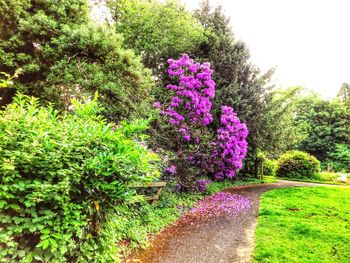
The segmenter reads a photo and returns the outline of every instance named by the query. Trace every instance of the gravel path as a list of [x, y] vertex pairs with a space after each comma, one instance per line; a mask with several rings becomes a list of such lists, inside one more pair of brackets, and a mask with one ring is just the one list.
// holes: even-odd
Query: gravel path
[[[129, 262], [156, 263], [230, 263], [237, 262], [241, 263], [250, 262], [252, 252], [254, 248], [254, 237], [259, 208], [260, 195], [269, 190], [277, 188], [309, 186], [325, 186], [324, 184], [308, 183], [289, 181], [277, 181], [279, 182], [267, 184], [248, 185], [226, 189], [225, 193], [232, 193], [234, 198], [249, 199], [249, 205], [247, 209], [239, 208], [239, 213], [213, 213], [215, 216], [203, 216], [203, 213], [196, 213], [198, 209], [183, 216], [180, 219], [157, 235], [150, 248], [142, 252]], [[207, 204], [211, 204], [208, 200]]]

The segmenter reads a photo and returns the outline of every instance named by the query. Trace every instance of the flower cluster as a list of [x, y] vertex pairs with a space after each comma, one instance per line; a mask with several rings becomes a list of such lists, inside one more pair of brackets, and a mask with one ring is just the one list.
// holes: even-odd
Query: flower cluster
[[209, 180], [201, 179], [199, 180], [197, 180], [195, 186], [196, 191], [200, 192], [204, 192], [202, 193], [206, 192], [207, 188], [207, 184], [209, 184], [213, 181]]
[[215, 149], [211, 156], [211, 161], [213, 166], [215, 170], [215, 179], [221, 180], [221, 179], [234, 177], [236, 171], [242, 168], [242, 162], [246, 154], [248, 145], [246, 139], [248, 134], [248, 130], [245, 124], [241, 122], [231, 107], [223, 106], [221, 110], [222, 110], [221, 120], [221, 127], [217, 131], [217, 138], [213, 145]]
[[231, 107], [222, 106], [221, 126], [215, 133], [207, 126], [214, 121], [211, 113], [212, 101], [215, 95], [215, 83], [212, 79], [212, 73], [209, 63], [196, 63], [185, 53], [179, 60], [169, 59], [167, 72], [172, 82], [166, 88], [170, 95], [170, 99], [161, 103], [158, 101], [153, 104], [154, 108], [158, 109], [163, 121], [166, 125], [162, 126], [171, 131], [168, 134], [175, 137], [169, 139], [177, 140], [172, 150], [177, 153], [173, 159], [173, 164], [181, 165], [181, 169], [176, 169], [175, 165], [170, 166], [165, 170], [165, 174], [170, 175], [176, 175], [180, 179], [176, 189], [183, 191], [194, 188], [198, 191], [205, 192], [209, 181], [205, 180], [199, 180], [196, 175], [212, 176], [218, 180], [234, 177], [236, 171], [242, 168], [242, 161], [246, 154], [247, 148], [246, 138], [248, 134], [247, 127], [237, 117]]
[[[212, 106], [211, 101], [215, 95], [215, 83], [211, 77], [212, 72], [209, 63], [200, 64], [195, 62], [185, 53], [179, 60], [169, 59], [168, 61], [169, 67], [167, 71], [169, 75], [177, 83], [167, 85], [166, 89], [173, 91], [173, 96], [171, 99], [169, 104], [164, 106], [160, 113], [168, 118], [169, 123], [178, 127], [178, 132], [185, 141], [190, 141], [193, 135], [194, 135], [193, 126], [206, 126], [212, 122], [213, 118], [210, 112]], [[155, 108], [161, 109], [162, 105], [157, 101], [154, 105]]]

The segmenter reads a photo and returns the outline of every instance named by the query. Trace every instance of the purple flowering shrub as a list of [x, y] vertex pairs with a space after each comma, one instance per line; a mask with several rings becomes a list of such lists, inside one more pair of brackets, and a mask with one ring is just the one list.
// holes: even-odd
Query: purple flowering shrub
[[248, 135], [248, 130], [246, 124], [241, 122], [231, 107], [223, 106], [221, 110], [222, 110], [221, 120], [220, 118], [221, 127], [217, 131], [217, 138], [212, 144], [214, 150], [211, 156], [209, 166], [211, 165], [214, 172], [214, 176], [216, 180], [221, 180], [225, 178], [233, 178], [236, 171], [242, 168], [243, 164], [243, 160], [246, 154], [248, 145], [246, 139]]
[[212, 127], [208, 127], [213, 121], [213, 117], [211, 113], [212, 101], [215, 95], [215, 83], [212, 79], [212, 73], [209, 63], [196, 63], [185, 53], [179, 60], [169, 59], [168, 62], [169, 66], [167, 72], [171, 81], [166, 87], [168, 98], [161, 102], [157, 101], [153, 105], [155, 109], [159, 110], [160, 116], [160, 125], [162, 132], [161, 137], [166, 137], [170, 142], [168, 148], [173, 152], [173, 156], [170, 160], [171, 165], [165, 169], [165, 174], [176, 176], [180, 180], [177, 189], [182, 190], [190, 188], [200, 191], [205, 191], [209, 180], [197, 180], [202, 175], [211, 177], [218, 180], [234, 177], [236, 171], [242, 167], [242, 161], [246, 153], [247, 147], [246, 138], [248, 134], [248, 130], [244, 123], [241, 123], [231, 107], [222, 106], [221, 126], [217, 131], [213, 131]]
[[160, 114], [166, 117], [167, 121], [176, 128], [181, 138], [188, 142], [192, 139], [197, 143], [200, 141], [200, 137], [201, 131], [197, 130], [208, 125], [214, 120], [210, 112], [212, 104], [211, 101], [215, 95], [215, 83], [211, 78], [211, 72], [209, 63], [200, 64], [196, 63], [185, 54], [178, 60], [169, 59], [168, 61], [169, 67], [167, 71], [175, 84], [169, 84], [165, 87], [171, 92], [172, 97], [167, 105], [162, 106], [160, 102], [154, 103], [154, 107], [160, 109]]

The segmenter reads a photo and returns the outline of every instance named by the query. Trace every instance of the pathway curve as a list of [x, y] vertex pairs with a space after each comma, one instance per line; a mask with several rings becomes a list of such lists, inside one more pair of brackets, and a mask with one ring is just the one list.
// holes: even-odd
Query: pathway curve
[[150, 248], [142, 252], [130, 262], [155, 263], [230, 263], [237, 262], [241, 263], [250, 262], [252, 252], [254, 248], [254, 237], [258, 214], [260, 195], [269, 190], [277, 188], [309, 186], [326, 186], [323, 184], [309, 183], [290, 181], [279, 181], [275, 183], [248, 185], [230, 188], [224, 191], [228, 193], [232, 193], [236, 197], [250, 200], [248, 210], [243, 207], [239, 208], [240, 213], [229, 213], [211, 217], [202, 216], [199, 208], [194, 213], [200, 212], [196, 216], [191, 212], [184, 215], [180, 219], [157, 235]]

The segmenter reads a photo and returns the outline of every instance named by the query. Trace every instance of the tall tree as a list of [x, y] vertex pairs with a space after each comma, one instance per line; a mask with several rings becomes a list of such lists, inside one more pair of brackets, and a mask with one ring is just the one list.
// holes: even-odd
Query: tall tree
[[296, 121], [305, 137], [299, 144], [299, 149], [306, 151], [315, 156], [320, 160], [323, 161], [327, 159], [329, 154], [336, 150], [336, 144], [345, 144], [350, 145], [350, 113], [343, 103], [336, 100], [331, 101], [327, 101], [313, 95], [307, 96], [301, 99], [298, 106]]
[[263, 139], [260, 146], [269, 158], [275, 158], [287, 151], [293, 149], [296, 144], [303, 140], [305, 136], [301, 131], [301, 127], [295, 124], [295, 113], [297, 109], [299, 99], [301, 92], [301, 87], [291, 87], [287, 89], [277, 89], [270, 93], [267, 100], [267, 109], [265, 114], [261, 131], [260, 132]]
[[63, 108], [69, 108], [71, 98], [75, 97], [88, 96], [98, 91], [100, 95], [99, 98], [105, 108], [105, 115], [119, 119], [133, 115], [147, 114], [150, 98], [149, 94], [153, 84], [150, 72], [143, 67], [139, 57], [135, 56], [132, 51], [121, 48], [123, 38], [115, 32], [114, 28], [106, 26], [96, 26], [90, 21], [89, 6], [87, 0], [68, 0], [56, 1], [44, 0], [40, 1], [34, 0], [13, 1], [9, 0], [0, 0], [0, 66], [0, 70], [11, 74], [18, 68], [22, 68], [22, 73], [18, 79], [14, 80], [14, 88], [23, 92], [55, 103]]
[[347, 83], [343, 83], [337, 95], [338, 98], [349, 108], [350, 108], [350, 85]]
[[132, 1], [122, 0], [112, 0], [108, 2], [114, 16], [116, 31], [123, 34], [125, 47], [134, 49], [136, 53], [142, 56], [144, 64], [153, 70], [156, 75], [163, 74], [164, 67], [168, 58], [178, 58], [184, 53], [190, 53], [195, 46], [203, 37], [203, 30], [199, 23], [185, 7], [176, 0], [156, 1], [158, 0], [136, 0]]
[[232, 107], [241, 119], [247, 124], [249, 131], [248, 142], [249, 148], [246, 165], [247, 170], [250, 174], [252, 171], [250, 163], [254, 163], [257, 151], [268, 143], [269, 137], [266, 137], [262, 130], [266, 125], [266, 120], [265, 115], [268, 109], [267, 104], [271, 87], [268, 83], [273, 71], [270, 71], [265, 74], [261, 74], [258, 68], [249, 62], [250, 53], [245, 44], [239, 41], [236, 41], [230, 25], [230, 20], [225, 15], [220, 6], [212, 10], [208, 1], [203, 1], [200, 9], [195, 12], [197, 18], [205, 29], [206, 40], [200, 43], [194, 53], [198, 60], [209, 61], [214, 71], [213, 75], [218, 90], [214, 104], [214, 110], [218, 113], [222, 105], [226, 105]]

